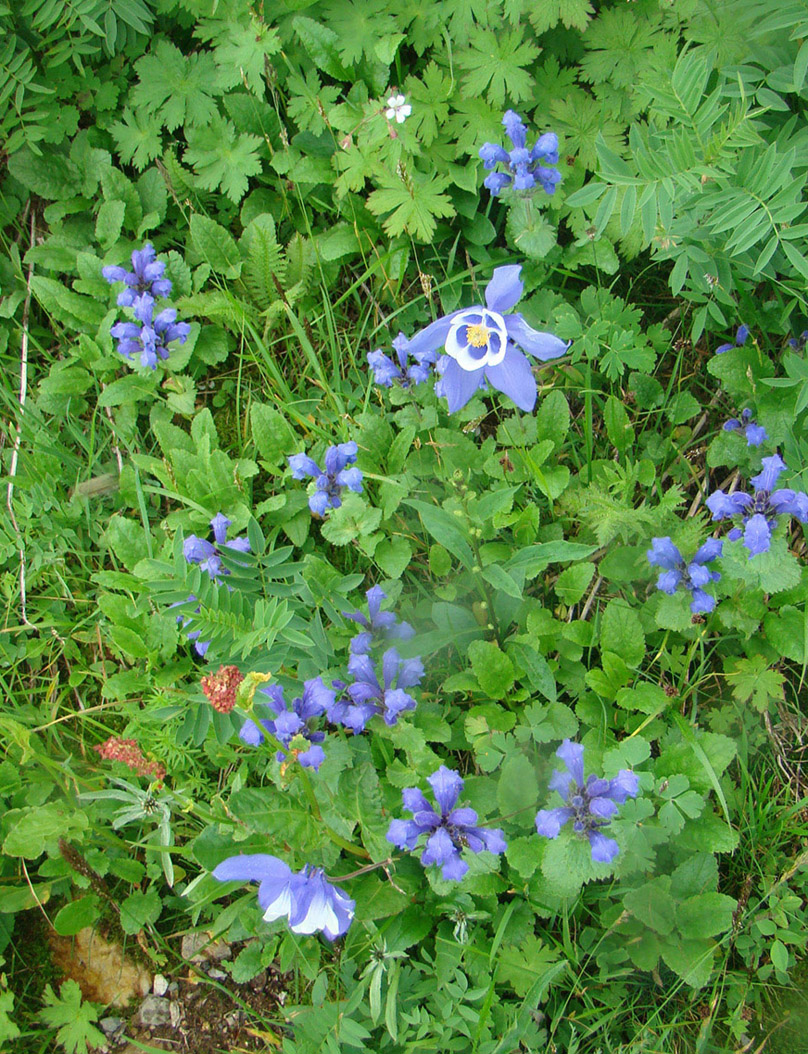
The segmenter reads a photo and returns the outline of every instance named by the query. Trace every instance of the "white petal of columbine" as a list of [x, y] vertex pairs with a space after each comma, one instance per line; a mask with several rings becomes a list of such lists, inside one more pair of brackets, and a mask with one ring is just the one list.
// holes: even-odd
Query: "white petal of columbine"
[[[473, 372], [488, 366], [498, 365], [505, 358], [508, 337], [504, 318], [498, 313], [476, 306], [459, 313], [454, 319], [446, 341], [445, 349], [447, 354], [456, 361], [464, 371]], [[490, 331], [487, 348], [475, 349], [486, 353], [477, 357], [470, 353], [468, 345], [459, 341], [459, 329], [470, 324], [481, 324]]]
[[290, 927], [294, 932], [308, 935], [320, 930], [327, 930], [335, 934], [339, 929], [339, 921], [331, 903], [323, 891], [318, 890], [312, 898], [305, 915], [300, 921]]
[[292, 906], [290, 885], [286, 884], [283, 888], [277, 898], [269, 904], [263, 916], [264, 921], [270, 922], [282, 917], [288, 917]]

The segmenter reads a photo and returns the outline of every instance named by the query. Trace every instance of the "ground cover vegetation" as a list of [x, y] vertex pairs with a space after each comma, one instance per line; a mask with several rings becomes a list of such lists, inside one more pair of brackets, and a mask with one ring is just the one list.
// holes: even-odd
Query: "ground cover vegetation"
[[[3, 357], [5, 519], [2, 526], [0, 914], [0, 1049], [83, 1052], [105, 1043], [100, 1002], [48, 964], [46, 934], [78, 941], [91, 927], [151, 974], [185, 972], [179, 937], [203, 932], [235, 949], [214, 982], [220, 1003], [250, 1011], [230, 1049], [422, 1051], [663, 1054], [804, 1050], [806, 883], [805, 681], [808, 668], [806, 258], [808, 7], [804, 0], [417, 0], [399, 9], [380, 0], [75, 0], [1, 4], [0, 353]], [[284, 981], [288, 998], [251, 1010], [238, 991], [269, 968]]]

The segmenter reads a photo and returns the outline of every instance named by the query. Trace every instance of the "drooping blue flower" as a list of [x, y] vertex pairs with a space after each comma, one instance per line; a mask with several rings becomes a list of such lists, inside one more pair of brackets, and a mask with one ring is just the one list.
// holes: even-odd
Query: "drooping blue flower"
[[530, 190], [538, 183], [548, 195], [552, 195], [561, 179], [560, 173], [554, 168], [546, 167], [558, 164], [558, 139], [554, 133], [546, 133], [540, 136], [530, 151], [526, 148], [527, 130], [519, 115], [512, 110], [508, 110], [501, 121], [514, 148], [509, 152], [498, 144], [486, 143], [479, 149], [479, 156], [483, 160], [485, 169], [491, 172], [499, 162], [507, 166], [507, 173], [493, 172], [485, 179], [484, 184], [494, 196], [512, 183], [516, 190]]
[[730, 431], [744, 430], [748, 447], [756, 447], [761, 445], [768, 437], [765, 428], [752, 421], [752, 412], [748, 407], [742, 411], [740, 419], [730, 419], [723, 426], [723, 430]]
[[470, 867], [461, 857], [462, 848], [467, 848], [476, 853], [486, 850], [495, 854], [503, 853], [507, 847], [501, 830], [478, 827], [478, 814], [471, 808], [454, 808], [465, 781], [455, 772], [442, 765], [428, 780], [440, 810], [439, 814], [417, 787], [402, 790], [403, 806], [413, 814], [413, 820], [393, 819], [386, 836], [387, 840], [402, 850], [414, 850], [422, 834], [428, 835], [420, 860], [425, 867], [433, 863], [441, 866], [443, 879], [460, 881]]
[[801, 523], [808, 523], [808, 494], [790, 489], [774, 489], [780, 475], [787, 467], [778, 454], [762, 459], [762, 471], [750, 480], [754, 489], [754, 495], [742, 492], [727, 494], [718, 489], [705, 500], [714, 521], [730, 518], [739, 518], [741, 523], [730, 530], [727, 537], [733, 541], [743, 538], [750, 557], [769, 550], [772, 531], [777, 525], [779, 515], [795, 516]]
[[430, 374], [431, 367], [435, 360], [435, 355], [417, 358], [413, 364], [409, 364], [409, 341], [401, 331], [392, 342], [398, 361], [398, 365], [380, 349], [368, 353], [367, 360], [374, 372], [374, 379], [376, 384], [383, 387], [391, 387], [394, 381], [398, 381], [403, 388], [426, 381]]
[[692, 613], [709, 613], [715, 608], [715, 598], [704, 591], [703, 587], [711, 581], [718, 581], [721, 577], [718, 572], [708, 570], [705, 565], [721, 555], [723, 542], [713, 537], [700, 547], [691, 561], [686, 562], [678, 549], [669, 537], [654, 537], [652, 541], [652, 548], [646, 552], [650, 565], [664, 568], [658, 579], [656, 588], [672, 596], [680, 585], [690, 591], [692, 598], [690, 608]]
[[510, 312], [522, 295], [521, 267], [516, 264], [496, 268], [485, 292], [486, 307], [476, 306], [456, 311], [435, 321], [415, 335], [410, 341], [409, 350], [419, 361], [443, 348], [445, 353], [440, 357], [437, 368], [441, 376], [435, 390], [437, 394], [447, 396], [449, 413], [460, 410], [486, 381], [506, 395], [522, 410], [529, 411], [536, 405], [537, 389], [529, 361], [515, 345], [542, 361], [556, 358], [566, 351], [567, 345], [552, 334], [535, 330], [526, 323], [521, 313]]
[[211, 873], [218, 881], [259, 882], [258, 901], [264, 912], [263, 919], [269, 922], [286, 916], [290, 928], [293, 932], [306, 935], [321, 931], [330, 942], [346, 933], [354, 916], [355, 902], [326, 879], [323, 869], [306, 865], [300, 872], [294, 873], [284, 861], [268, 854], [245, 854], [230, 857], [221, 862]]
[[424, 666], [419, 657], [403, 660], [395, 648], [390, 648], [384, 652], [382, 659], [382, 684], [378, 679], [371, 658], [365, 654], [352, 654], [348, 664], [348, 671], [355, 678], [352, 684], [335, 680], [334, 685], [345, 692], [328, 710], [328, 721], [348, 727], [355, 735], [362, 732], [370, 719], [379, 713], [389, 727], [395, 725], [401, 713], [415, 709], [416, 701], [405, 689], [418, 685], [424, 674]]
[[146, 242], [142, 250], [133, 251], [131, 257], [133, 271], [129, 272], [120, 266], [107, 266], [102, 268], [102, 275], [111, 284], [124, 281], [126, 288], [118, 295], [117, 302], [119, 306], [133, 306], [140, 295], [147, 294], [154, 298], [170, 296], [172, 286], [171, 280], [163, 277], [165, 269], [165, 263], [156, 260], [156, 253], [151, 243]]
[[[303, 696], [293, 700], [290, 708], [286, 703], [282, 687], [278, 685], [267, 686], [258, 690], [268, 698], [267, 705], [274, 711], [275, 717], [271, 719], [259, 718], [257, 723], [248, 717], [238, 734], [242, 741], [253, 746], [258, 746], [264, 739], [262, 727], [286, 747], [287, 751], [276, 751], [276, 759], [282, 763], [291, 752], [302, 766], [311, 768], [317, 771], [325, 758], [324, 750], [320, 745], [326, 738], [324, 732], [312, 728], [313, 722], [333, 706], [335, 701], [335, 692], [325, 686], [320, 676], [304, 682]], [[305, 740], [309, 745], [306, 749], [302, 749]]]
[[[193, 642], [195, 650], [200, 657], [205, 657], [211, 642], [198, 640], [202, 631], [197, 630], [186, 633], [186, 639]], [[178, 615], [176, 619], [178, 625], [184, 629], [191, 620], [183, 615]], [[187, 598], [187, 602], [195, 602], [197, 598], [192, 594]], [[178, 602], [169, 606], [176, 607], [183, 602]], [[201, 608], [197, 607], [193, 614], [198, 614]]]
[[381, 640], [394, 638], [402, 640], [410, 640], [415, 634], [414, 630], [407, 622], [399, 622], [394, 613], [380, 611], [381, 603], [387, 596], [380, 586], [374, 586], [366, 592], [368, 606], [369, 618], [358, 612], [342, 612], [343, 616], [366, 628], [351, 639], [350, 648], [351, 654], [362, 655], [368, 654], [374, 644]]
[[595, 862], [610, 863], [619, 853], [618, 843], [601, 832], [608, 824], [628, 797], [636, 797], [639, 789], [639, 778], [630, 770], [621, 770], [615, 778], [608, 780], [591, 775], [585, 781], [583, 759], [584, 747], [566, 738], [556, 752], [567, 768], [567, 772], [556, 770], [549, 782], [550, 789], [557, 791], [567, 804], [562, 807], [538, 812], [535, 820], [537, 832], [541, 835], [552, 839], [557, 837], [562, 826], [572, 820], [575, 833], [588, 837], [592, 858]]
[[177, 313], [174, 308], [166, 308], [153, 319], [154, 300], [147, 292], [139, 296], [133, 303], [133, 312], [138, 322], [119, 322], [111, 327], [110, 333], [118, 342], [117, 351], [130, 362], [132, 354], [139, 353], [142, 366], [155, 370], [159, 360], [167, 360], [171, 351], [167, 345], [176, 340], [184, 344], [190, 332], [190, 324], [176, 321]]
[[301, 480], [310, 477], [316, 479], [316, 490], [309, 498], [308, 502], [311, 513], [323, 518], [327, 510], [341, 507], [341, 492], [346, 487], [357, 494], [362, 492], [362, 472], [356, 467], [347, 468], [357, 460], [358, 448], [355, 441], [328, 447], [324, 458], [325, 469], [321, 470], [315, 461], [303, 452], [289, 457], [288, 462], [294, 479]]
[[214, 582], [218, 582], [221, 576], [230, 574], [230, 570], [222, 565], [219, 547], [245, 553], [250, 552], [250, 543], [246, 536], [226, 540], [226, 533], [232, 522], [220, 512], [210, 522], [214, 539], [212, 543], [193, 534], [184, 539], [183, 552], [187, 563], [199, 565], [203, 571], [206, 571]]
[[733, 349], [735, 347], [743, 346], [749, 335], [749, 327], [742, 323], [738, 328], [733, 342], [724, 343], [715, 349], [715, 354], [721, 354]]

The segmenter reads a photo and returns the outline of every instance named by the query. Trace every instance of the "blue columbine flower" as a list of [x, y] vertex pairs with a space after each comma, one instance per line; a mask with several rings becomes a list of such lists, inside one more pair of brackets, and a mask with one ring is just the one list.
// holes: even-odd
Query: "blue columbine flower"
[[259, 882], [258, 901], [264, 911], [263, 918], [269, 922], [286, 916], [292, 932], [307, 935], [321, 930], [328, 940], [332, 941], [346, 933], [354, 916], [355, 902], [326, 879], [323, 869], [307, 865], [299, 872], [293, 873], [287, 864], [278, 858], [267, 854], [244, 854], [230, 857], [221, 862], [211, 873], [218, 881]]
[[159, 360], [165, 360], [169, 357], [170, 351], [167, 345], [176, 340], [184, 344], [190, 332], [190, 324], [176, 321], [177, 313], [174, 308], [166, 308], [153, 319], [154, 299], [147, 293], [143, 293], [133, 302], [133, 312], [138, 322], [119, 322], [111, 327], [110, 333], [118, 342], [117, 351], [129, 361], [133, 353], [139, 353], [142, 366], [155, 370]]
[[743, 346], [748, 338], [749, 332], [749, 327], [742, 323], [737, 329], [735, 338], [733, 342], [724, 343], [715, 349], [715, 354], [721, 354], [733, 349], [735, 347]]
[[231, 572], [222, 565], [218, 547], [222, 546], [226, 549], [246, 553], [250, 552], [250, 544], [246, 535], [226, 541], [226, 533], [232, 522], [220, 512], [210, 522], [214, 538], [214, 544], [195, 535], [188, 536], [183, 542], [183, 552], [187, 563], [199, 565], [203, 571], [207, 571], [213, 581], [218, 583], [220, 576], [227, 575]]
[[362, 493], [362, 472], [356, 467], [347, 468], [356, 461], [358, 450], [356, 442], [350, 442], [329, 447], [325, 454], [325, 468], [323, 472], [312, 458], [304, 453], [296, 454], [287, 459], [294, 479], [302, 480], [310, 476], [316, 480], [316, 490], [309, 498], [308, 504], [312, 513], [323, 518], [329, 509], [341, 507], [341, 493], [345, 487], [357, 493]]
[[340, 681], [334, 681], [335, 687], [345, 690], [347, 697], [343, 696], [329, 708], [328, 718], [332, 723], [344, 725], [356, 734], [362, 732], [370, 719], [379, 713], [389, 727], [395, 725], [401, 713], [415, 709], [417, 701], [404, 690], [419, 684], [424, 674], [424, 665], [419, 657], [403, 660], [395, 648], [391, 648], [384, 652], [382, 659], [382, 684], [377, 677], [372, 661], [367, 654], [353, 654], [349, 661], [348, 670], [355, 680], [350, 685]]
[[479, 149], [479, 156], [483, 160], [485, 169], [490, 171], [499, 163], [506, 164], [508, 173], [493, 172], [485, 179], [484, 184], [494, 196], [512, 183], [516, 190], [531, 190], [538, 182], [548, 195], [552, 195], [562, 176], [556, 169], [545, 166], [558, 164], [558, 139], [554, 133], [546, 133], [540, 136], [530, 151], [526, 149], [527, 130], [519, 115], [512, 110], [508, 110], [501, 121], [514, 148], [509, 152], [497, 144], [486, 143]]
[[[318, 770], [326, 756], [320, 744], [326, 739], [324, 732], [310, 729], [311, 723], [334, 705], [336, 693], [326, 687], [320, 676], [304, 682], [303, 696], [293, 699], [290, 709], [286, 703], [282, 687], [273, 685], [258, 689], [269, 699], [268, 704], [275, 714], [273, 719], [259, 719], [257, 723], [251, 719], [247, 719], [239, 732], [240, 740], [255, 747], [264, 741], [264, 736], [260, 726], [283, 744], [287, 751], [278, 751], [275, 756], [279, 762], [284, 761], [288, 753], [293, 754], [302, 766]], [[311, 745], [303, 749], [306, 742]]]
[[733, 527], [728, 534], [729, 539], [735, 541], [742, 537], [750, 556], [769, 551], [772, 531], [777, 525], [779, 515], [794, 515], [801, 523], [808, 523], [808, 495], [789, 489], [774, 490], [779, 476], [787, 467], [778, 454], [762, 459], [763, 470], [750, 480], [754, 488], [754, 494], [739, 492], [725, 494], [723, 490], [718, 490], [705, 499], [714, 521], [734, 517], [741, 517], [742, 525]]
[[367, 360], [374, 372], [374, 379], [376, 384], [383, 387], [391, 387], [396, 380], [404, 387], [423, 382], [428, 379], [435, 356], [415, 360], [415, 364], [409, 364], [409, 341], [401, 331], [392, 342], [398, 361], [398, 365], [380, 349], [368, 353]]
[[461, 880], [470, 867], [461, 857], [461, 849], [467, 848], [476, 853], [485, 850], [499, 855], [507, 849], [502, 830], [477, 827], [478, 815], [472, 808], [454, 808], [465, 781], [455, 772], [442, 765], [428, 780], [441, 813], [437, 813], [417, 787], [402, 790], [403, 806], [413, 814], [413, 820], [393, 820], [387, 833], [387, 840], [401, 849], [414, 850], [421, 835], [429, 834], [420, 859], [423, 865], [438, 864], [442, 869], [442, 877], [446, 880]]
[[117, 302], [119, 306], [133, 306], [137, 298], [144, 294], [150, 294], [153, 298], [170, 296], [172, 286], [171, 280], [163, 278], [165, 263], [156, 260], [156, 254], [152, 245], [147, 241], [142, 250], [133, 251], [131, 257], [133, 272], [127, 272], [122, 266], [107, 266], [102, 268], [102, 275], [111, 284], [124, 281], [126, 288], [118, 296]]
[[415, 634], [414, 630], [407, 622], [399, 622], [394, 613], [380, 611], [382, 600], [386, 599], [386, 593], [378, 586], [373, 586], [366, 593], [368, 605], [369, 619], [359, 612], [342, 612], [343, 616], [363, 626], [365, 630], [352, 638], [350, 645], [351, 654], [364, 655], [369, 653], [372, 646], [380, 640], [395, 638], [402, 640], [410, 640]]
[[566, 739], [555, 753], [567, 767], [567, 772], [555, 771], [549, 782], [550, 789], [557, 791], [566, 802], [566, 806], [550, 810], [539, 810], [535, 821], [538, 834], [552, 839], [557, 837], [562, 826], [572, 819], [574, 831], [589, 838], [592, 860], [609, 864], [619, 852], [618, 842], [602, 834], [601, 829], [608, 824], [628, 797], [636, 797], [639, 789], [638, 776], [630, 770], [621, 770], [614, 779], [608, 780], [591, 775], [584, 780], [583, 746]]
[[752, 413], [751, 409], [746, 408], [742, 411], [740, 419], [730, 419], [723, 426], [723, 430], [730, 431], [744, 430], [748, 447], [756, 447], [761, 445], [768, 437], [765, 428], [757, 424], [751, 419]]
[[558, 357], [566, 351], [567, 345], [552, 334], [535, 330], [526, 323], [521, 313], [506, 313], [517, 303], [523, 291], [519, 265], [509, 265], [495, 269], [485, 292], [486, 307], [476, 306], [456, 311], [435, 321], [414, 336], [409, 343], [409, 352], [422, 362], [443, 346], [445, 353], [437, 363], [441, 377], [435, 392], [447, 396], [449, 413], [461, 409], [485, 381], [511, 398], [520, 409], [530, 411], [535, 406], [537, 389], [529, 361], [517, 348], [517, 344], [543, 362]]
[[646, 552], [650, 564], [663, 568], [663, 572], [658, 576], [657, 589], [672, 596], [680, 585], [691, 592], [692, 598], [690, 607], [692, 613], [707, 613], [713, 610], [716, 602], [714, 597], [704, 591], [702, 587], [711, 581], [718, 581], [721, 577], [718, 572], [708, 570], [705, 565], [722, 554], [722, 541], [712, 538], [700, 547], [691, 561], [687, 563], [669, 537], [654, 537], [652, 541], [652, 548]]

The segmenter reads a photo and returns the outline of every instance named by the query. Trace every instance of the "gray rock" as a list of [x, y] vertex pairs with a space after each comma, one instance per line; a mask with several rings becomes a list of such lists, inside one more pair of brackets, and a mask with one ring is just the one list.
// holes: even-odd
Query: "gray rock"
[[164, 996], [168, 990], [169, 986], [169, 983], [163, 975], [158, 973], [154, 976], [153, 985], [153, 991], [156, 996]]
[[125, 1023], [122, 1018], [109, 1016], [101, 1019], [99, 1023], [102, 1030], [105, 1034], [111, 1036], [123, 1029]]
[[183, 958], [198, 963], [207, 960], [223, 960], [232, 958], [232, 952], [228, 943], [222, 939], [212, 940], [209, 935], [203, 932], [194, 932], [183, 936], [181, 947], [181, 954]]
[[149, 994], [143, 1001], [134, 1019], [136, 1023], [142, 1026], [152, 1028], [170, 1024], [171, 1020], [170, 1005], [169, 1001], [159, 996]]

